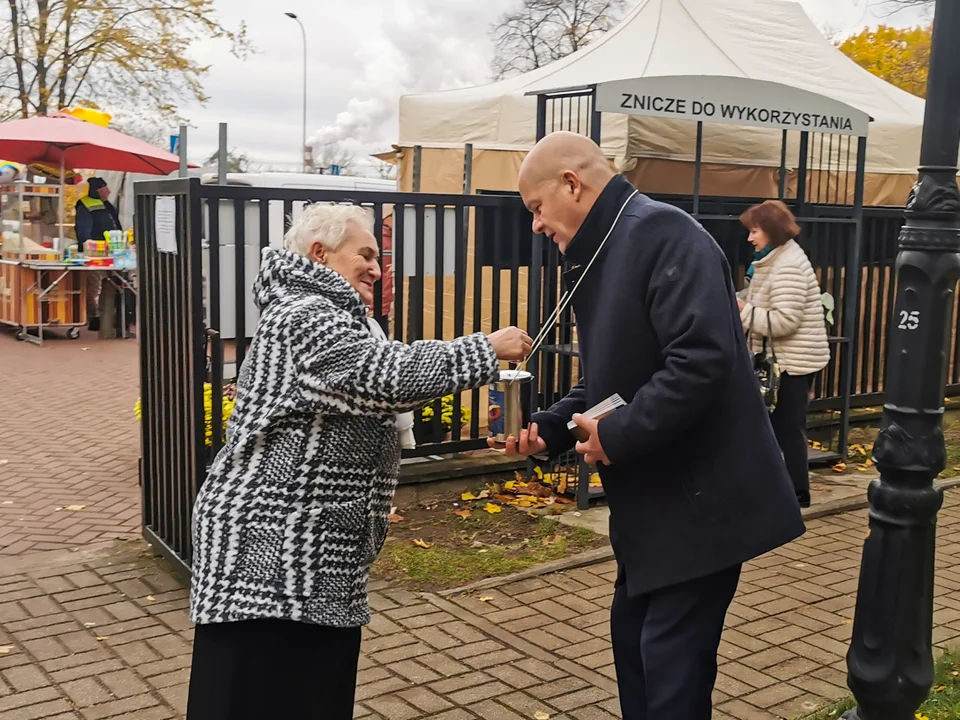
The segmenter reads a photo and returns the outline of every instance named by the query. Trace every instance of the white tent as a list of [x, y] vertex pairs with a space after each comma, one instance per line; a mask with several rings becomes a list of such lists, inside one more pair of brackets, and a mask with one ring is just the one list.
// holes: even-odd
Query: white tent
[[[400, 102], [399, 150], [402, 188], [411, 188], [413, 146], [422, 146], [422, 191], [458, 192], [462, 184], [464, 143], [474, 144], [473, 188], [514, 190], [516, 167], [535, 140], [536, 91], [639, 78], [690, 76], [723, 76], [771, 82], [821, 95], [854, 107], [872, 116], [866, 162], [866, 204], [902, 204], [916, 175], [924, 102], [863, 70], [824, 38], [798, 3], [781, 0], [642, 0], [636, 8], [601, 40], [559, 61], [517, 77], [478, 87], [403, 97]], [[603, 114], [602, 146], [625, 174], [644, 191], [690, 194], [692, 187], [696, 124], [688, 120]], [[782, 136], [778, 129], [709, 124], [704, 129], [702, 193], [717, 195], [775, 196], [778, 182]], [[788, 148], [788, 188], [796, 181], [799, 133], [791, 133]]]

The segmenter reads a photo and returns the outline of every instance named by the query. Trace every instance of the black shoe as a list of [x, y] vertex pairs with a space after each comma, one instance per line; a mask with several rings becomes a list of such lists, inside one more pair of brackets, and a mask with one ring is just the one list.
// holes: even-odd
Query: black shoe
[[93, 332], [98, 332], [100, 328], [100, 320], [99, 316], [91, 316], [88, 321], [88, 329]]

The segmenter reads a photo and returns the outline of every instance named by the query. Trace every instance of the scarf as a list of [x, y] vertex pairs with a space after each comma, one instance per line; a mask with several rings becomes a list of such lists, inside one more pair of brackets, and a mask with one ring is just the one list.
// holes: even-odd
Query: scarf
[[769, 255], [774, 249], [772, 246], [768, 246], [754, 253], [753, 261], [751, 263], [746, 272], [746, 277], [748, 281], [752, 280], [755, 270], [755, 263]]

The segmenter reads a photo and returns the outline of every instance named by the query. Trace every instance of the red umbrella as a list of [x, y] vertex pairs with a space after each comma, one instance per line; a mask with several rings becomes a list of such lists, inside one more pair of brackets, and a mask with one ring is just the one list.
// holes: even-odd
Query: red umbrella
[[166, 175], [178, 169], [179, 163], [178, 156], [120, 132], [67, 116], [36, 117], [12, 121], [0, 124], [0, 157], [10, 161], [27, 164], [40, 162], [62, 167], [83, 168]]

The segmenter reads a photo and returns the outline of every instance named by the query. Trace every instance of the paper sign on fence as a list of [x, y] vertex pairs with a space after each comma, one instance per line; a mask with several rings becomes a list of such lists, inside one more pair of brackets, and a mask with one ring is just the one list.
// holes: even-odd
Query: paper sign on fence
[[158, 252], [177, 253], [176, 222], [176, 198], [172, 196], [157, 196], [155, 203], [155, 233]]

